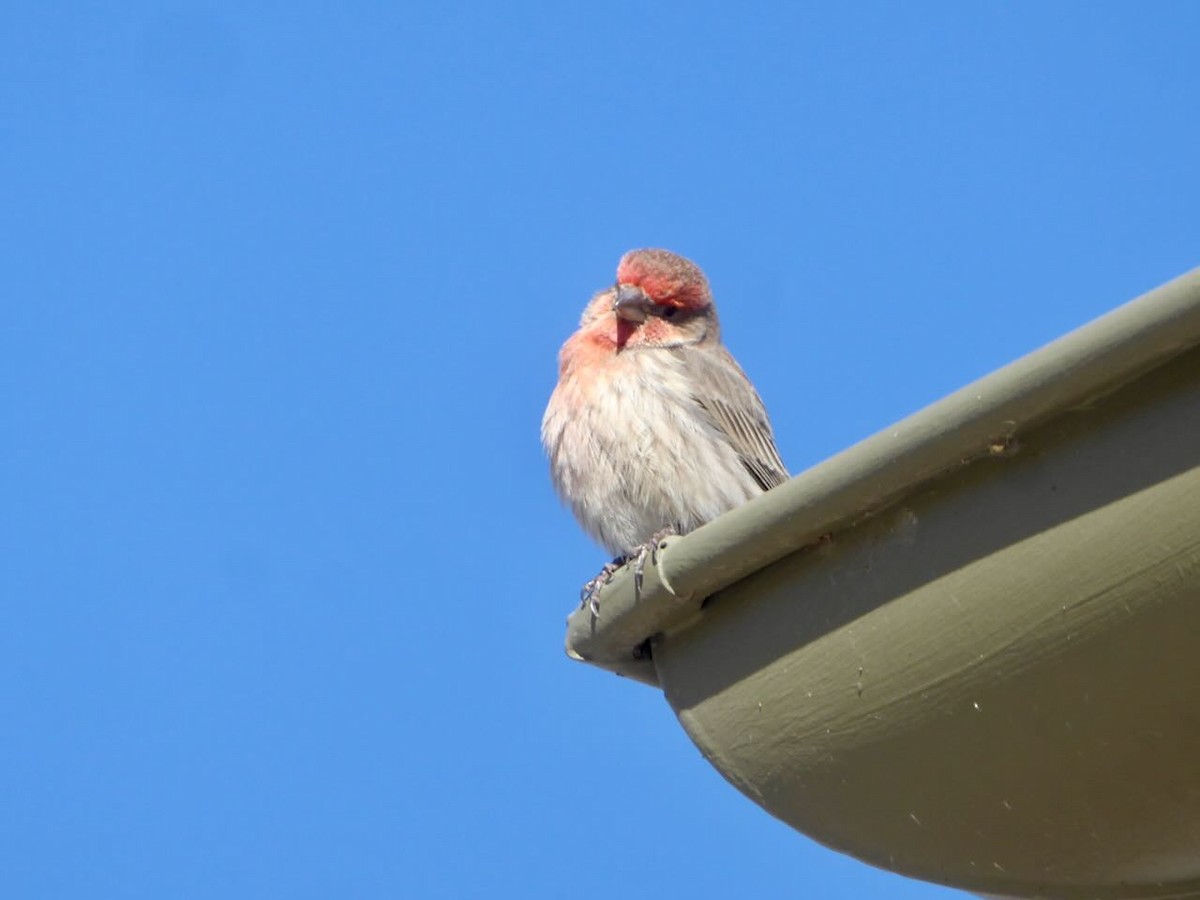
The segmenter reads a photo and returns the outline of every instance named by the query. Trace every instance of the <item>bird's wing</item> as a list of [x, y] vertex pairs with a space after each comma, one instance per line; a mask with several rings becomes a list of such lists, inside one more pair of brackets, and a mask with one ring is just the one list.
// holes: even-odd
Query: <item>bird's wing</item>
[[684, 352], [687, 366], [693, 376], [694, 398], [728, 439], [743, 465], [765, 491], [785, 482], [789, 476], [775, 444], [769, 420], [761, 399], [732, 356], [722, 345], [703, 349], [689, 348]]

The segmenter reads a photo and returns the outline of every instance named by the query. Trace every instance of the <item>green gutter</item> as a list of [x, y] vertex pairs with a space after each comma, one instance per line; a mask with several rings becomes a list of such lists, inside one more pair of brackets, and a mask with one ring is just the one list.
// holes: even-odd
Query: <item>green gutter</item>
[[580, 609], [568, 619], [568, 653], [602, 667], [659, 687], [700, 751], [731, 783], [768, 812], [822, 843], [883, 868], [988, 895], [1071, 899], [1200, 898], [1200, 276], [1198, 269], [992, 374], [690, 534], [664, 543], [637, 596], [625, 571], [600, 593], [600, 618]]
[[697, 614], [704, 599], [767, 565], [817, 543], [823, 537], [898, 500], [933, 477], [995, 454], [1036, 424], [1095, 399], [1200, 342], [1200, 269], [1196, 269], [981, 379], [799, 475], [783, 485], [686, 536], [670, 539], [657, 555], [657, 566], [647, 564], [640, 597], [636, 597], [631, 573], [624, 569], [599, 595], [600, 618], [581, 608], [569, 616], [566, 646], [570, 656], [655, 686], [658, 678], [643, 648], [646, 640], [679, 627]]

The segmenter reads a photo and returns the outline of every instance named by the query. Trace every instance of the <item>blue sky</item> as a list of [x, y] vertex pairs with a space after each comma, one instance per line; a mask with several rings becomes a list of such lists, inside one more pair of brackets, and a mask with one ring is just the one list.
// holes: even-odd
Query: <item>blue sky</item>
[[670, 896], [959, 897], [826, 851], [761, 812], [700, 759], [658, 692], [566, 660], [563, 623], [580, 585], [604, 561], [552, 495], [538, 441], [538, 422], [555, 376], [555, 355], [592, 291], [611, 282], [619, 254], [634, 246], [665, 246], [694, 258], [711, 276], [727, 340], [770, 406], [784, 460], [798, 472], [1075, 326], [1200, 263], [1199, 6], [1192, 4], [752, 4], [13, 3], [0, 20], [0, 275], [4, 454], [0, 570], [0, 867], [7, 897], [613, 897], [664, 884]]

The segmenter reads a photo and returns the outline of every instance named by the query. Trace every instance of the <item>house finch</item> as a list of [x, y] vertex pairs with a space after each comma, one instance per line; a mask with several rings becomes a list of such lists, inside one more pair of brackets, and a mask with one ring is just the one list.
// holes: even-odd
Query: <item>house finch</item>
[[629, 251], [618, 263], [616, 285], [597, 293], [586, 306], [579, 327], [560, 350], [558, 382], [544, 414], [541, 433], [554, 485], [586, 532], [617, 558], [583, 588], [585, 600], [594, 603], [594, 593], [624, 561], [637, 556], [639, 573], [647, 551], [667, 534], [683, 534], [788, 479], [762, 401], [736, 361], [720, 342], [718, 321], [707, 279], [693, 262], [660, 248]]

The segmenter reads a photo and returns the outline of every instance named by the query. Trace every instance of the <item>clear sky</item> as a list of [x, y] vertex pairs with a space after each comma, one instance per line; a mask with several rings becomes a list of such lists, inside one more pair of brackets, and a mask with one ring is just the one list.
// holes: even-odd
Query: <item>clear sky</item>
[[1200, 4], [268, 3], [6, 2], [0, 21], [0, 357], [4, 467], [0, 531], [0, 889], [5, 897], [622, 897], [653, 889], [675, 896], [942, 898], [960, 894], [880, 871], [818, 846], [758, 810], [701, 759], [658, 692], [566, 659], [563, 620], [605, 556], [581, 534], [551, 491], [537, 435], [559, 348], [591, 292], [611, 282], [621, 252], [663, 245], [695, 259], [711, 276], [728, 342], [771, 408], [783, 459], [798, 472], [1037, 346], [1200, 263]]

